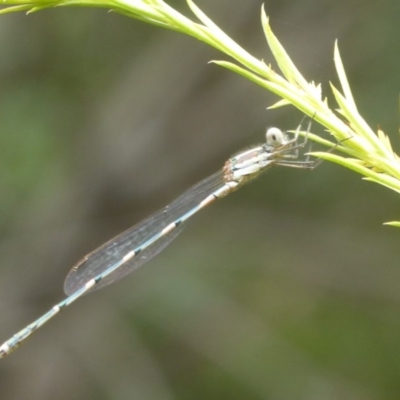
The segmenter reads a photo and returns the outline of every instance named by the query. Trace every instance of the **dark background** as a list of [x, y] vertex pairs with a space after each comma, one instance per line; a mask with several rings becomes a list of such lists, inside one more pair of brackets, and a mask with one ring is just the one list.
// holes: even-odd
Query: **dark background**
[[[357, 174], [327, 162], [313, 172], [278, 168], [196, 216], [170, 247], [144, 267], [119, 283], [81, 299], [34, 335], [23, 347], [0, 363], [0, 399], [16, 399], [158, 399], [350, 399], [355, 400], [398, 399], [400, 395], [400, 305], [399, 230], [381, 225], [384, 221], [400, 220], [399, 194], [364, 181]], [[21, 13], [0, 16], [0, 341], [5, 340], [63, 298], [62, 283], [70, 267], [85, 254], [172, 200], [193, 184], [219, 169], [232, 153], [262, 140], [267, 125], [293, 130], [303, 116], [291, 107], [270, 111], [265, 108], [279, 99], [244, 79], [207, 61], [228, 58], [193, 38], [154, 27], [102, 9], [59, 8], [28, 15]], [[333, 43], [337, 39], [360, 112], [374, 129], [380, 124], [398, 150], [400, 54], [399, 1], [268, 1], [265, 6], [273, 29], [306, 78], [321, 83], [333, 106], [328, 81], [337, 82], [333, 64]], [[261, 0], [198, 0], [197, 5], [234, 39], [257, 57], [272, 62], [260, 24]], [[190, 16], [183, 1], [169, 2]], [[311, 131], [323, 134], [323, 128], [314, 123]]]

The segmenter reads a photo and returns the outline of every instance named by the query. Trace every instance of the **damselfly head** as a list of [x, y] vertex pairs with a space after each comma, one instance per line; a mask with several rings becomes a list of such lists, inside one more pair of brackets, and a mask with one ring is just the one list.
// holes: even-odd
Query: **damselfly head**
[[266, 144], [269, 146], [276, 148], [286, 144], [288, 141], [288, 137], [283, 131], [278, 128], [274, 127], [272, 127], [267, 130], [266, 135]]

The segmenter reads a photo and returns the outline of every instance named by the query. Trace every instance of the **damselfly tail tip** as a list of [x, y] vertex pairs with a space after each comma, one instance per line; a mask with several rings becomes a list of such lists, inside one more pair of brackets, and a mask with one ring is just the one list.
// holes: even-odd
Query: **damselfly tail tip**
[[9, 345], [8, 346], [8, 342], [4, 342], [0, 347], [0, 359], [3, 358], [4, 358], [9, 355], [12, 351]]

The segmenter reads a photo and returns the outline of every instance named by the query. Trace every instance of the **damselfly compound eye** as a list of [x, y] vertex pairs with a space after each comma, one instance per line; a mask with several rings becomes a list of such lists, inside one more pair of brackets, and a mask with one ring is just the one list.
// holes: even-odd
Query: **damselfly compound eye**
[[275, 127], [272, 127], [267, 130], [266, 135], [266, 140], [267, 144], [273, 147], [278, 147], [282, 145], [286, 142], [286, 136], [280, 129]]

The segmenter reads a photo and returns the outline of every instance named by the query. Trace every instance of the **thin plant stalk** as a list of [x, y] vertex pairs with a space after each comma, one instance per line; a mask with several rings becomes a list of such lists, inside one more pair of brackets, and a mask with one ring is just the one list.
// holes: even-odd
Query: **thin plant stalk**
[[[354, 99], [336, 43], [334, 49], [334, 61], [340, 84], [341, 91], [331, 83], [330, 86], [337, 104], [336, 110], [331, 109], [326, 98], [322, 94], [321, 84], [306, 81], [271, 29], [268, 18], [263, 7], [261, 11], [261, 23], [266, 39], [281, 73], [275, 72], [271, 66], [251, 55], [225, 33], [191, 0], [187, 0], [188, 6], [199, 22], [193, 20], [181, 14], [162, 0], [32, 0], [28, 1], [18, 0], [2, 0], [4, 8], [0, 10], [0, 14], [21, 11], [30, 13], [53, 7], [78, 6], [85, 7], [101, 7], [159, 27], [189, 35], [211, 46], [230, 57], [234, 61], [220, 60], [212, 62], [244, 77], [262, 87], [274, 93], [281, 99], [269, 108], [292, 105], [326, 128], [335, 140], [330, 142], [310, 133], [309, 138], [329, 147], [335, 146], [341, 155], [330, 152], [313, 152], [314, 156], [336, 163], [363, 175], [364, 179], [377, 183], [400, 193], [400, 161], [398, 156], [394, 153], [389, 139], [382, 130], [373, 131], [359, 112]], [[400, 222], [388, 222], [394, 226], [400, 226]]]

